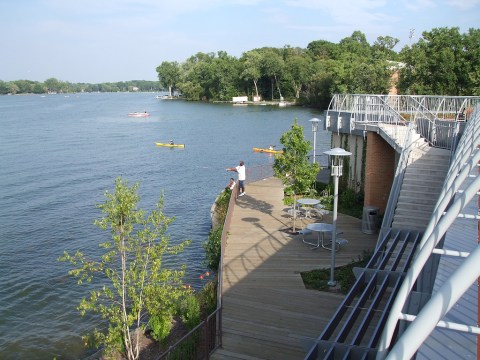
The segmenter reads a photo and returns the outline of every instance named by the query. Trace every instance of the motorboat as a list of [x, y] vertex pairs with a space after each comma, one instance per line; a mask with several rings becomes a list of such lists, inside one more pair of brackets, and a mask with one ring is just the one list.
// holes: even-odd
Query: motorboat
[[128, 116], [131, 117], [147, 117], [151, 115], [149, 113], [145, 111], [146, 112], [136, 112], [128, 113]]

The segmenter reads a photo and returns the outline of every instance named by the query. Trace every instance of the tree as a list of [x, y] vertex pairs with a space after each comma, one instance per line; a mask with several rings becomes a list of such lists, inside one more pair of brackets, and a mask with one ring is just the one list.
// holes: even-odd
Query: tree
[[217, 99], [223, 101], [231, 100], [233, 96], [239, 95], [239, 91], [237, 85], [241, 78], [241, 64], [239, 60], [223, 51], [219, 51], [211, 63], [211, 72], [212, 76], [209, 83], [209, 96], [213, 99]]
[[272, 88], [272, 92], [271, 96], [273, 101], [273, 84], [276, 84], [280, 99], [282, 98], [282, 94], [279, 85], [279, 78], [283, 73], [285, 64], [283, 59], [278, 52], [278, 50], [271, 48], [262, 49], [262, 74], [269, 77], [271, 81]]
[[252, 50], [247, 52], [243, 54], [242, 58], [244, 69], [241, 74], [242, 78], [248, 81], [251, 80], [254, 84], [257, 99], [259, 95], [258, 86], [258, 81], [261, 76], [261, 71], [262, 57], [260, 53], [256, 50]]
[[365, 34], [359, 31], [354, 31], [351, 36], [343, 39], [339, 43], [339, 49], [343, 52], [347, 52], [353, 54], [362, 58], [368, 58], [371, 54], [371, 50], [370, 46], [367, 41]]
[[61, 86], [61, 82], [58, 79], [54, 78], [50, 78], [46, 80], [45, 81], [44, 83], [47, 88], [49, 92], [56, 92], [60, 91]]
[[172, 97], [172, 90], [175, 90], [176, 86], [180, 79], [180, 68], [177, 62], [171, 62], [163, 61], [156, 69], [158, 76], [160, 82], [163, 87], [169, 90], [169, 96]]
[[378, 50], [384, 53], [387, 53], [394, 57], [396, 56], [396, 54], [393, 50], [393, 48], [397, 45], [400, 40], [399, 39], [388, 36], [382, 37], [384, 36], [378, 36], [376, 41], [374, 43], [373, 48], [374, 50]]
[[469, 29], [468, 33], [463, 35], [464, 51], [464, 58], [466, 81], [465, 89], [463, 89], [462, 94], [469, 95], [480, 95], [480, 29]]
[[459, 28], [434, 28], [430, 32], [425, 31], [417, 43], [403, 49], [400, 54], [402, 61], [406, 65], [400, 73], [399, 86], [402, 92], [406, 93], [446, 95], [454, 96], [469, 95], [475, 95], [479, 93], [480, 65], [479, 54], [480, 34], [478, 30], [471, 29], [467, 34], [460, 34]]
[[310, 42], [307, 46], [307, 50], [310, 54], [314, 60], [321, 59], [336, 59], [338, 55], [339, 49], [339, 45], [330, 42], [325, 40], [318, 40]]
[[285, 77], [289, 82], [292, 86], [296, 99], [299, 99], [301, 90], [307, 83], [311, 76], [311, 59], [304, 54], [301, 50], [294, 51], [294, 49], [289, 48], [286, 49], [285, 70]]
[[99, 245], [105, 250], [99, 261], [87, 258], [82, 252], [78, 251], [72, 256], [66, 252], [59, 260], [70, 262], [75, 268], [68, 273], [78, 278], [78, 283], [90, 282], [95, 276], [108, 283], [91, 290], [89, 298], [82, 299], [78, 308], [82, 316], [89, 312], [99, 313], [109, 324], [103, 332], [96, 329], [93, 333], [93, 344], [97, 346], [103, 344], [107, 356], [112, 355], [114, 351], [122, 351], [127, 359], [139, 359], [139, 341], [140, 331], [131, 332], [131, 328], [142, 329], [141, 316], [147, 313], [151, 319], [158, 319], [159, 314], [164, 316], [172, 313], [176, 298], [180, 298], [184, 293], [180, 286], [180, 281], [183, 271], [174, 271], [162, 268], [162, 255], [167, 254], [175, 254], [181, 251], [188, 242], [183, 242], [178, 245], [170, 246], [168, 237], [165, 235], [168, 225], [174, 220], [163, 215], [163, 196], [155, 208], [147, 218], [143, 210], [136, 208], [139, 201], [138, 184], [129, 187], [127, 182], [123, 182], [121, 178], [116, 179], [114, 193], [105, 192], [106, 201], [98, 206], [104, 215], [101, 219], [96, 220], [95, 224], [104, 231], [109, 230], [112, 237]]
[[[281, 136], [280, 141], [283, 145], [283, 153], [277, 156], [274, 161], [273, 167], [275, 176], [282, 180], [285, 186], [285, 191], [293, 193], [293, 206], [294, 210], [296, 206], [296, 195], [305, 193], [312, 188], [319, 170], [318, 163], [309, 163], [307, 156], [311, 149], [310, 142], [304, 139], [303, 127], [298, 124], [297, 119], [295, 119], [290, 130], [286, 132]], [[293, 219], [293, 232], [295, 232], [295, 211]]]

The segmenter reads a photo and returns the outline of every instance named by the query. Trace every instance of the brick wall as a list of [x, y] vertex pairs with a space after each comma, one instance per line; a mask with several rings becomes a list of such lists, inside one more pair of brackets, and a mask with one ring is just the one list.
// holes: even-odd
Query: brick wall
[[391, 186], [393, 182], [395, 170], [395, 150], [376, 133], [372, 132], [368, 132], [367, 137], [366, 162], [365, 165], [365, 195], [364, 206], [374, 206], [380, 208], [380, 214], [384, 213], [387, 204]]

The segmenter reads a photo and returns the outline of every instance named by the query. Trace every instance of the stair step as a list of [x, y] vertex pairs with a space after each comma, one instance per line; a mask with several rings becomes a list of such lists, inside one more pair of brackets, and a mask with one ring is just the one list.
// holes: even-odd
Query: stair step
[[429, 203], [425, 204], [421, 203], [413, 203], [412, 201], [408, 200], [404, 200], [397, 202], [396, 209], [398, 210], [400, 209], [418, 211], [427, 211], [432, 212], [435, 206], [435, 203]]
[[406, 172], [404, 173], [406, 174], [410, 174], [421, 175], [426, 178], [432, 177], [445, 179], [448, 170], [447, 168], [443, 169], [439, 169], [439, 167], [433, 164], [436, 162], [433, 159], [431, 163], [433, 165], [429, 166], [424, 166], [426, 165], [417, 166], [417, 164], [413, 164], [408, 167]]
[[428, 184], [422, 183], [414, 184], [413, 185], [411, 181], [402, 185], [402, 191], [415, 192], [424, 193], [428, 193], [431, 191], [436, 191], [440, 192], [442, 188], [443, 183], [426, 183]]
[[413, 214], [395, 214], [394, 221], [400, 221], [414, 223], [420, 222], [421, 223], [425, 223], [429, 221], [431, 217], [431, 214], [425, 213], [419, 213]]
[[435, 164], [436, 160], [432, 160], [431, 162], [425, 163], [416, 163], [410, 164], [408, 168], [407, 167], [407, 171], [421, 174], [422, 173], [426, 174], [425, 175], [425, 176], [430, 175], [426, 172], [432, 171], [440, 176], [446, 177], [445, 176], [448, 171], [448, 166], [440, 166]]
[[428, 222], [423, 223], [425, 224], [420, 224], [411, 222], [407, 222], [395, 221], [392, 224], [392, 228], [405, 229], [422, 231], [426, 231], [425, 230], [427, 226]]
[[403, 189], [407, 186], [420, 187], [426, 187], [429, 189], [436, 190], [440, 191], [440, 190], [443, 186], [444, 180], [434, 179], [428, 179], [426, 180], [410, 174], [410, 176], [405, 176], [403, 179], [402, 189]]
[[429, 206], [433, 208], [439, 198], [430, 193], [424, 194], [404, 192], [401, 192], [397, 203], [397, 207], [399, 207], [399, 204], [410, 204], [414, 206], [423, 205]]
[[415, 208], [411, 207], [407, 208], [406, 206], [401, 208], [397, 206], [395, 213], [395, 216], [399, 215], [400, 216], [406, 216], [431, 217], [433, 209], [430, 209]]

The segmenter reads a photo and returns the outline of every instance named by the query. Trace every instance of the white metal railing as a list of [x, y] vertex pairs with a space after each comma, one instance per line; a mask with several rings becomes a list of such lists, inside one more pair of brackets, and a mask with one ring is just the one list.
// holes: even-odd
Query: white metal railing
[[414, 143], [413, 140], [416, 131], [412, 123], [408, 128], [409, 130], [407, 134], [396, 170], [393, 183], [390, 192], [389, 197], [385, 211], [379, 236], [377, 244], [377, 250], [381, 239], [384, 237], [391, 227], [393, 220], [395, 210], [404, 176], [412, 149]]
[[[473, 108], [480, 103], [480, 97], [459, 97], [437, 96], [403, 95], [336, 94], [332, 97], [326, 117], [326, 123], [329, 130], [337, 132], [351, 132], [355, 130], [361, 130], [362, 126], [383, 124], [402, 125], [414, 122], [418, 132], [424, 138], [433, 146], [448, 149], [452, 149], [452, 143], [456, 142], [460, 129], [459, 123], [465, 123], [471, 115]], [[402, 127], [397, 126], [394, 132], [400, 131]]]
[[[430, 221], [421, 241], [416, 257], [408, 271], [394, 302], [388, 318], [384, 327], [378, 350], [377, 359], [410, 359], [437, 326], [446, 326], [450, 328], [475, 333], [480, 332], [474, 319], [475, 325], [448, 323], [442, 320], [446, 314], [480, 276], [480, 245], [476, 246], [467, 257], [464, 252], [458, 252], [463, 262], [450, 276], [419, 312], [417, 316], [402, 313], [405, 304], [420, 274], [432, 253], [455, 254], [455, 250], [445, 251], [436, 249], [439, 243], [455, 220], [463, 214], [466, 207], [474, 197], [478, 197], [478, 192], [480, 188], [480, 177], [478, 173], [478, 165], [480, 161], [480, 106], [477, 106], [470, 116], [467, 126], [458, 146], [441, 193]], [[400, 319], [412, 322], [405, 332], [401, 333], [392, 347], [392, 340], [395, 330]], [[478, 213], [471, 216], [473, 220], [478, 221]]]
[[356, 109], [374, 114], [376, 109], [379, 104], [386, 105], [392, 110], [401, 114], [408, 114], [412, 115], [424, 113], [430, 113], [428, 117], [439, 119], [466, 120], [475, 106], [480, 103], [480, 97], [476, 96], [450, 96], [416, 95], [381, 95], [359, 94], [335, 94], [332, 98], [329, 106], [329, 110], [343, 112], [349, 112], [354, 113]]

